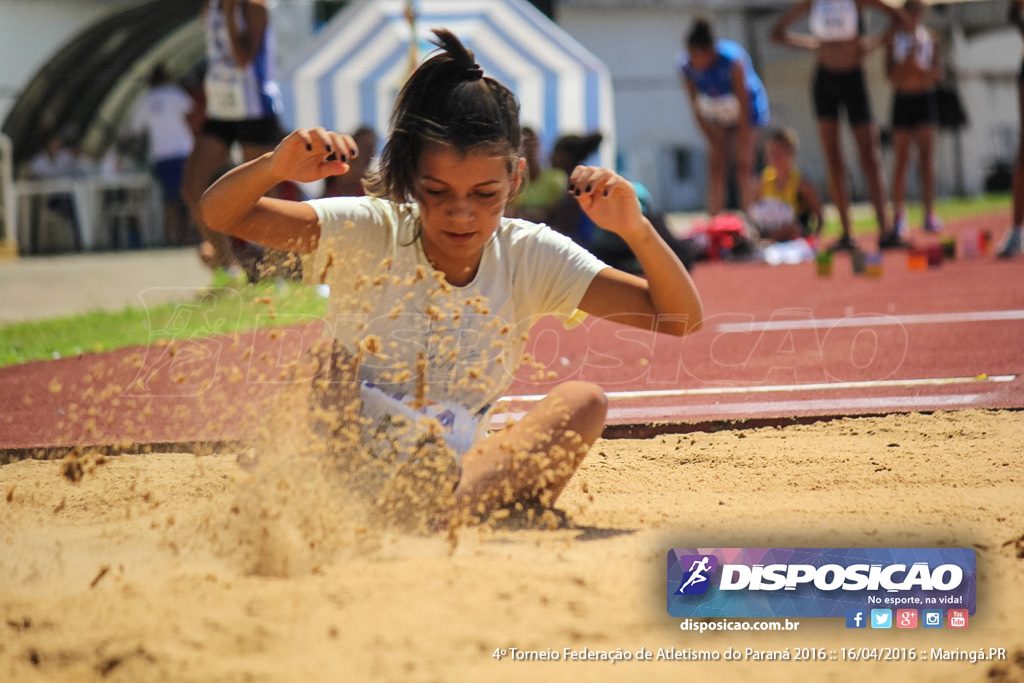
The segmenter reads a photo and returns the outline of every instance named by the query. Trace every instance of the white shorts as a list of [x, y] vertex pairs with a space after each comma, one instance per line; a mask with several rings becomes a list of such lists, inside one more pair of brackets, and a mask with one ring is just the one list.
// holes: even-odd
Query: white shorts
[[415, 398], [411, 396], [394, 396], [363, 380], [360, 386], [362, 414], [368, 421], [363, 428], [367, 443], [372, 443], [379, 437], [395, 449], [398, 460], [403, 460], [415, 454], [416, 449], [424, 435], [431, 427], [440, 428], [441, 436], [460, 462], [463, 455], [486, 434], [488, 423], [487, 414], [474, 414], [462, 406], [428, 401], [426, 405], [419, 408], [414, 407]]

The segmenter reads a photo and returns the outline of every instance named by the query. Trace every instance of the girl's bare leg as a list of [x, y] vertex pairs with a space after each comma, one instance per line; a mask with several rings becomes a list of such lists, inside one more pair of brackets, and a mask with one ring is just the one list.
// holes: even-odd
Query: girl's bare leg
[[607, 410], [607, 401], [603, 391], [594, 384], [572, 381], [558, 386], [520, 421], [474, 446], [463, 458], [461, 479], [454, 493], [455, 512], [472, 517], [482, 515], [493, 509], [517, 503], [539, 503], [545, 506], [551, 506], [565, 487], [590, 447], [602, 432]]
[[1020, 123], [1018, 138], [1018, 146], [1012, 185], [1013, 196], [1012, 215], [1012, 223], [1010, 229], [1005, 236], [997, 254], [1000, 258], [1011, 258], [1021, 254], [1022, 232], [1024, 228], [1024, 82], [1018, 82], [1018, 104]]
[[869, 196], [875, 212], [880, 236], [889, 233], [889, 223], [886, 205], [887, 201], [881, 163], [877, 127], [872, 123], [864, 123], [853, 128], [861, 168], [866, 178]]
[[895, 129], [893, 133], [894, 163], [892, 190], [892, 196], [894, 212], [898, 220], [905, 212], [906, 174], [909, 166], [911, 135], [909, 131], [905, 129]]
[[727, 149], [728, 137], [719, 126], [711, 126], [713, 133], [708, 140], [708, 173], [707, 206], [708, 213], [714, 216], [723, 211], [725, 206], [727, 175]]
[[751, 205], [756, 201], [759, 191], [757, 180], [754, 174], [754, 169], [758, 136], [758, 129], [749, 126], [744, 132], [736, 135], [736, 166], [737, 184], [739, 188], [741, 206], [744, 211], [749, 211]]
[[935, 188], [936, 182], [935, 159], [936, 126], [924, 125], [918, 127], [914, 132], [916, 146], [918, 151], [918, 159], [922, 201], [926, 226], [928, 221], [934, 220]]
[[234, 264], [228, 237], [207, 227], [201, 219], [198, 206], [203, 194], [212, 182], [214, 174], [221, 168], [228, 158], [229, 148], [221, 139], [208, 135], [200, 135], [185, 165], [182, 189], [182, 195], [196, 224], [199, 228], [204, 241], [200, 248], [200, 254], [204, 262], [212, 268], [223, 268]]
[[823, 119], [818, 122], [819, 136], [826, 161], [829, 190], [832, 201], [838, 211], [844, 238], [851, 238], [851, 227], [849, 213], [849, 201], [846, 183], [843, 156], [839, 132], [839, 120]]
[[1020, 123], [1018, 138], [1018, 145], [1013, 184], [1012, 226], [1019, 229], [1024, 223], [1024, 82], [1019, 82], [1018, 87], [1018, 99]]

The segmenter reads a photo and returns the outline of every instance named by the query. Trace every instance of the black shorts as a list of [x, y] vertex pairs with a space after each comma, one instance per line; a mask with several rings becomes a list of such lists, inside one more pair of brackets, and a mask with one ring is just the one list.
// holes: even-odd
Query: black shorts
[[855, 126], [872, 122], [872, 114], [863, 70], [859, 68], [848, 71], [832, 71], [819, 66], [816, 71], [813, 82], [813, 98], [816, 117], [820, 120], [825, 119], [839, 120], [840, 109], [845, 109], [849, 124]]
[[251, 144], [273, 146], [277, 145], [285, 136], [275, 115], [266, 118], [234, 121], [207, 119], [204, 123], [202, 129], [203, 134], [217, 138], [229, 145], [235, 142], [243, 144]]
[[1021, 68], [1018, 75], [1018, 82], [1024, 84], [1024, 60], [1022, 60], [1022, 63]]
[[939, 120], [938, 99], [935, 90], [918, 93], [894, 93], [892, 105], [892, 129], [911, 129], [921, 126], [938, 126]]

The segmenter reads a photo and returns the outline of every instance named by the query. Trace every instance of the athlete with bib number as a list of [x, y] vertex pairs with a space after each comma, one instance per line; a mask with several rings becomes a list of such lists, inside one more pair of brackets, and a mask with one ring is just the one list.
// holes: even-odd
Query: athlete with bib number
[[917, 150], [922, 202], [924, 210], [924, 231], [939, 232], [941, 225], [934, 211], [935, 183], [935, 143], [939, 121], [937, 87], [941, 80], [940, 47], [937, 36], [922, 23], [925, 7], [922, 0], [907, 0], [903, 8], [914, 23], [912, 29], [895, 32], [886, 43], [886, 64], [888, 76], [893, 88], [892, 123], [895, 158], [892, 189], [894, 213], [894, 234], [902, 239], [908, 230], [905, 212], [906, 175], [912, 146]]
[[[869, 197], [875, 211], [879, 228], [879, 246], [889, 246], [899, 239], [891, 230], [886, 208], [886, 190], [882, 175], [878, 132], [873, 120], [862, 64], [870, 46], [861, 36], [861, 12], [870, 9], [885, 13], [892, 21], [905, 25], [909, 23], [902, 12], [891, 7], [881, 0], [800, 0], [786, 11], [771, 30], [771, 39], [778, 44], [815, 51], [817, 64], [813, 85], [813, 99], [822, 147], [826, 159], [830, 195], [839, 213], [843, 235], [833, 248], [850, 249], [855, 247], [851, 234], [848, 191], [839, 130], [840, 111], [844, 110], [854, 135], [862, 171], [867, 181]], [[811, 35], [790, 32], [792, 25], [806, 15]]]
[[204, 240], [201, 250], [202, 259], [214, 269], [234, 267], [238, 264], [226, 235], [209, 230], [199, 216], [198, 205], [203, 193], [228, 160], [231, 145], [237, 142], [241, 145], [243, 160], [250, 161], [272, 150], [284, 136], [277, 118], [281, 97], [274, 77], [275, 67], [274, 43], [265, 0], [209, 0], [203, 12], [206, 35], [207, 70], [204, 82], [206, 101], [206, 120], [185, 167], [183, 196], [203, 234]]

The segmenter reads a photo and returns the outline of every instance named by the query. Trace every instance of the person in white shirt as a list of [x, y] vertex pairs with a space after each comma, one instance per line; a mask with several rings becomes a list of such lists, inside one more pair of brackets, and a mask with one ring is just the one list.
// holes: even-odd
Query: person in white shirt
[[632, 184], [611, 170], [579, 165], [570, 176], [568, 188], [594, 223], [623, 237], [643, 267], [645, 279], [607, 267], [587, 251], [545, 226], [503, 216], [523, 177], [519, 107], [511, 91], [484, 74], [471, 53], [448, 31], [436, 30], [439, 51], [417, 69], [400, 92], [389, 137], [366, 197], [287, 202], [263, 195], [283, 179], [311, 182], [348, 171], [348, 161], [360, 153], [351, 136], [319, 129], [295, 130], [271, 152], [226, 174], [206, 192], [200, 207], [208, 226], [279, 249], [316, 254], [315, 275], [330, 286], [329, 315], [333, 342], [314, 351], [313, 399], [321, 429], [332, 442], [386, 443], [397, 451], [394, 480], [427, 467], [439, 464], [455, 477], [435, 490], [434, 510], [453, 523], [504, 506], [553, 503], [604, 426], [607, 398], [597, 385], [573, 380], [559, 384], [519, 421], [495, 434], [486, 435], [491, 407], [504, 393], [522, 362], [529, 329], [537, 318], [551, 313], [572, 321], [587, 314], [680, 336], [700, 328], [701, 301], [683, 265], [643, 215]]
[[[54, 133], [47, 138], [46, 146], [31, 159], [25, 171], [28, 177], [32, 179], [43, 180], [74, 177], [81, 174], [81, 165], [73, 149], [67, 142], [66, 136], [60, 133]], [[80, 226], [73, 194], [69, 192], [53, 192], [45, 197], [46, 207], [67, 221], [70, 226], [75, 250], [80, 252], [83, 246]], [[30, 253], [37, 253], [39, 249], [39, 225], [33, 220], [30, 238]]]
[[156, 65], [150, 74], [150, 88], [138, 103], [133, 113], [130, 128], [131, 135], [145, 135], [148, 141], [148, 153], [154, 174], [160, 183], [163, 193], [164, 222], [168, 244], [180, 245], [193, 242], [189, 233], [189, 215], [182, 196], [182, 182], [185, 164], [193, 148], [194, 139], [188, 119], [195, 106], [192, 99], [183, 88], [171, 81], [163, 65]]

